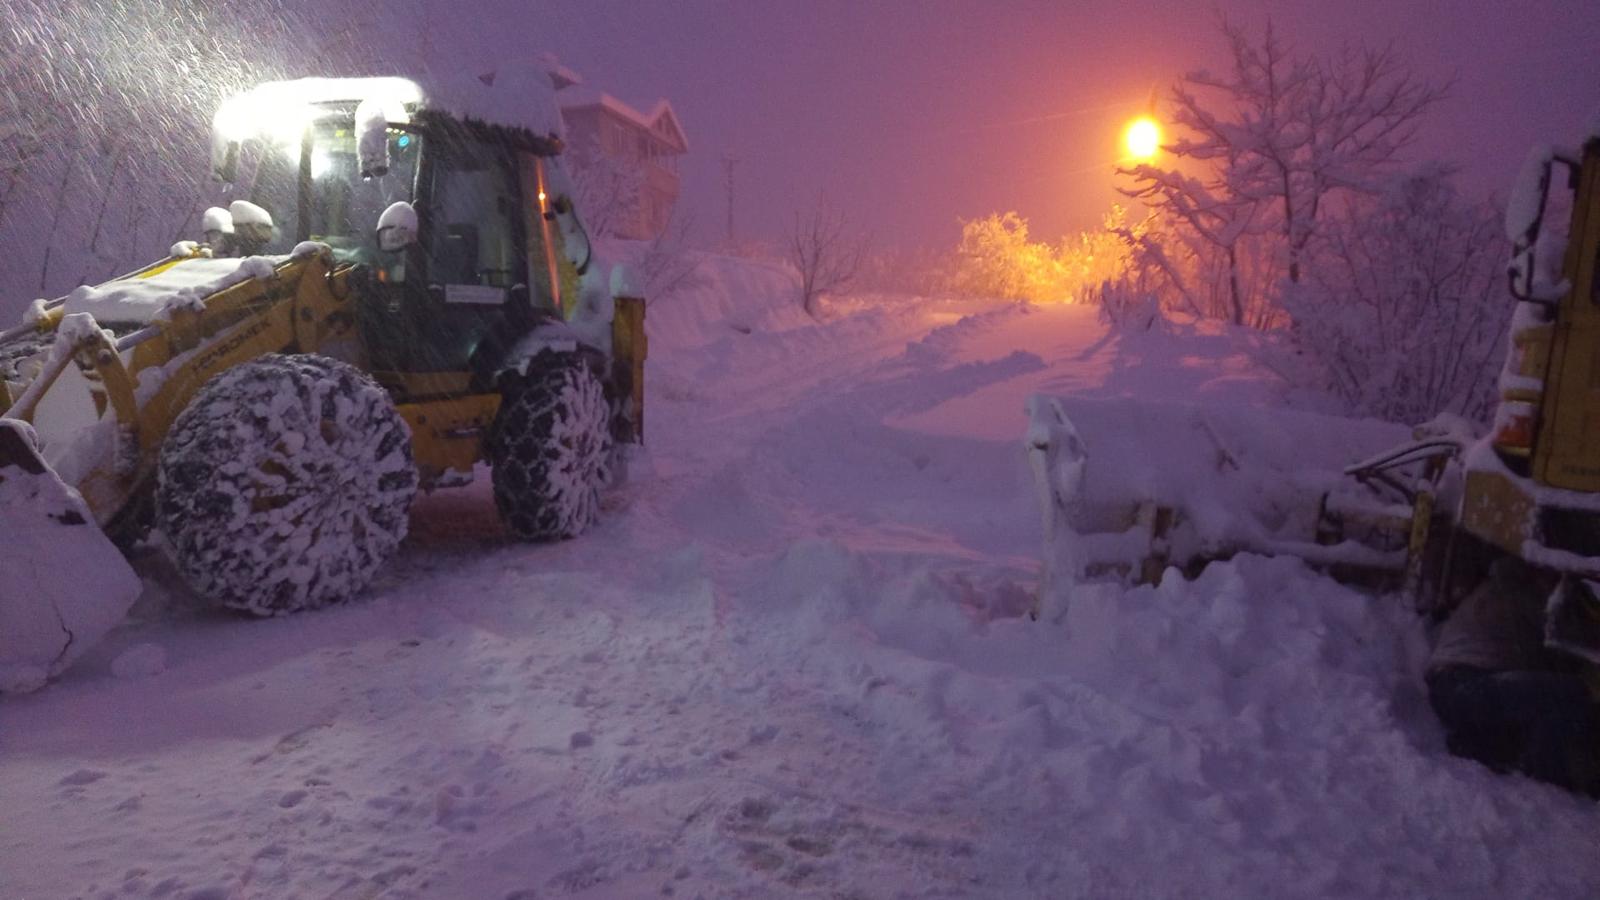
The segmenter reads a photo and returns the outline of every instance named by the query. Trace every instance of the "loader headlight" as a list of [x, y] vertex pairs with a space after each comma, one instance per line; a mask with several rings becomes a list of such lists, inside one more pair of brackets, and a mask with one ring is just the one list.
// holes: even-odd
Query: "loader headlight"
[[313, 119], [313, 112], [305, 102], [274, 92], [261, 91], [242, 94], [229, 99], [219, 109], [213, 121], [214, 129], [218, 140], [225, 143], [241, 143], [253, 139], [263, 139], [277, 146], [297, 149], [305, 130]]

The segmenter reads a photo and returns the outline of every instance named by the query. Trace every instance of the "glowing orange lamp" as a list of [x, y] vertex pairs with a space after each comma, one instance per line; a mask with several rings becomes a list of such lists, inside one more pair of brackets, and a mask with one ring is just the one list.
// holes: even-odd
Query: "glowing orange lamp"
[[1161, 133], [1159, 124], [1151, 116], [1141, 116], [1129, 124], [1124, 136], [1124, 145], [1129, 156], [1140, 161], [1153, 159], [1160, 151]]

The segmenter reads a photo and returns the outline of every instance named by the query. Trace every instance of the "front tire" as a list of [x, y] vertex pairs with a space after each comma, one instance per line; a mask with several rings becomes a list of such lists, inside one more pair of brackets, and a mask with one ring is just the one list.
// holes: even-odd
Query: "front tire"
[[600, 491], [608, 479], [608, 462], [611, 449], [610, 410], [600, 379], [578, 354], [546, 354], [537, 358], [525, 375], [507, 375], [502, 385], [503, 401], [494, 425], [489, 451], [495, 502], [503, 522], [518, 537], [528, 540], [555, 540], [575, 537], [598, 518]]
[[157, 524], [171, 546], [178, 568], [194, 591], [221, 605], [263, 616], [319, 607], [349, 599], [363, 589], [404, 538], [419, 479], [411, 457], [410, 432], [387, 393], [362, 372], [342, 362], [311, 355], [268, 355], [228, 370], [206, 384], [176, 421], [161, 450], [156, 491]]

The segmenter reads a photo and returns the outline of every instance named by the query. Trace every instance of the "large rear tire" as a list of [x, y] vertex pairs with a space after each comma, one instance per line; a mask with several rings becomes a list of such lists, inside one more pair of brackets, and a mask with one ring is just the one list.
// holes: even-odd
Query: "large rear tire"
[[502, 384], [503, 402], [494, 424], [489, 450], [496, 506], [505, 524], [516, 536], [528, 540], [556, 540], [574, 537], [591, 525], [598, 516], [601, 489], [608, 480], [611, 448], [610, 410], [600, 379], [578, 354], [547, 354], [538, 357], [525, 375], [507, 375]]
[[409, 429], [386, 392], [362, 372], [342, 362], [310, 355], [269, 355], [233, 368], [209, 381], [177, 419], [162, 448], [156, 492], [157, 525], [170, 543], [179, 571], [199, 594], [221, 605], [263, 616], [320, 607], [349, 599], [363, 589], [404, 538], [419, 478], [412, 460]]

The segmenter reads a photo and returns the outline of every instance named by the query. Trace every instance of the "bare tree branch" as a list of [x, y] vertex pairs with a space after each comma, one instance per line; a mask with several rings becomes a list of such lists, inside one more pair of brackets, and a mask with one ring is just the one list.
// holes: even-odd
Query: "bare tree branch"
[[[1231, 69], [1222, 75], [1199, 71], [1188, 74], [1171, 92], [1172, 118], [1181, 135], [1165, 148], [1175, 156], [1206, 164], [1196, 176], [1145, 164], [1123, 170], [1135, 183], [1123, 192], [1147, 204], [1202, 241], [1229, 293], [1228, 318], [1237, 323], [1273, 321], [1271, 289], [1280, 278], [1297, 284], [1333, 198], [1374, 192], [1397, 170], [1424, 114], [1444, 96], [1444, 91], [1419, 79], [1391, 48], [1346, 51], [1329, 58], [1300, 54], [1280, 38], [1269, 20], [1259, 40], [1226, 19], [1220, 24], [1231, 52]], [[1278, 272], [1253, 279], [1246, 270], [1266, 266]]]
[[819, 197], [809, 214], [796, 213], [792, 227], [785, 241], [788, 258], [801, 275], [801, 306], [810, 315], [817, 316], [817, 302], [820, 295], [846, 288], [855, 277], [865, 256], [862, 240], [848, 233], [846, 216], [830, 206], [824, 197]]

